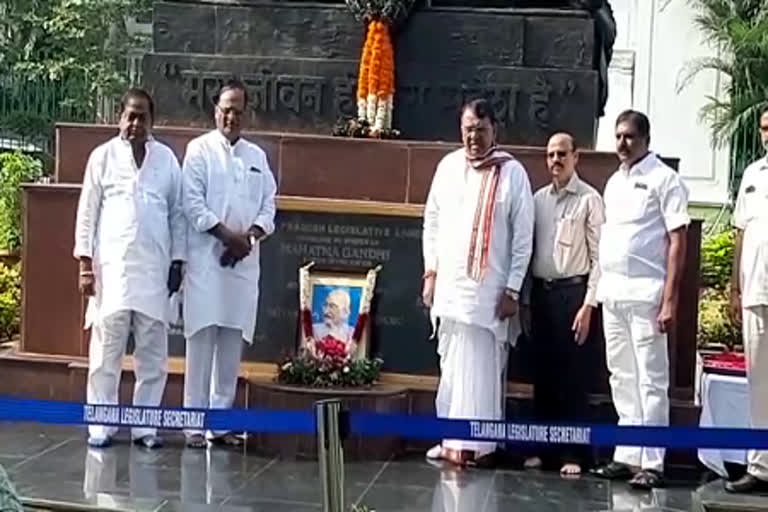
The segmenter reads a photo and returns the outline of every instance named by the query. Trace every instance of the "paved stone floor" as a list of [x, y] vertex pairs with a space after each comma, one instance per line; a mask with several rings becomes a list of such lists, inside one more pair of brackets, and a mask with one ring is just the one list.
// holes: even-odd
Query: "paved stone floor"
[[[0, 423], [0, 462], [10, 475], [20, 494], [27, 499], [51, 500], [96, 506], [103, 510], [175, 511], [196, 512], [209, 511], [232, 512], [240, 511], [307, 512], [320, 510], [321, 493], [316, 462], [271, 459], [221, 449], [191, 450], [183, 448], [180, 438], [172, 438], [164, 449], [152, 451], [130, 445], [125, 438], [108, 449], [90, 449], [85, 444], [85, 433], [82, 428]], [[717, 481], [698, 488], [695, 484], [673, 483], [666, 489], [645, 493], [632, 492], [625, 484], [612, 484], [587, 477], [576, 480], [565, 480], [552, 473], [499, 470], [472, 470], [459, 473], [428, 464], [420, 456], [398, 461], [350, 463], [346, 464], [345, 483], [347, 502], [365, 504], [378, 512], [595, 512], [602, 511], [627, 512], [642, 511], [665, 512], [717, 510], [759, 510], [739, 507], [749, 503], [768, 506], [768, 498], [731, 499], [719, 508], [704, 508], [702, 502], [723, 500], [722, 483]]]

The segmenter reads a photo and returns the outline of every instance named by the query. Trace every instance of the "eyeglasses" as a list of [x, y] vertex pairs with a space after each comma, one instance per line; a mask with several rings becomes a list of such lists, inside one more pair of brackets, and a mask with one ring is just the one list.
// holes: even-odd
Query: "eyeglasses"
[[231, 114], [237, 117], [241, 117], [244, 113], [244, 110], [238, 109], [234, 107], [230, 107], [222, 108], [221, 106], [217, 105], [216, 104], [216, 108], [225, 116]]

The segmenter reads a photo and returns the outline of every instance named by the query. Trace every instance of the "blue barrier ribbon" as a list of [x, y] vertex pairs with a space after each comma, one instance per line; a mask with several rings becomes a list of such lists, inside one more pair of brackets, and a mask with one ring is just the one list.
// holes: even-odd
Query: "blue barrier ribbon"
[[664, 427], [652, 427], [576, 424], [543, 424], [502, 421], [457, 420], [405, 415], [385, 415], [363, 412], [351, 413], [351, 432], [364, 436], [380, 436], [395, 435], [411, 439], [452, 439], [505, 442], [509, 443], [574, 444], [602, 446], [649, 446], [675, 448], [764, 449], [768, 449], [768, 430], [724, 428], [709, 428], [676, 426]]
[[[390, 436], [424, 440], [455, 439], [512, 443], [571, 444], [606, 446], [624, 445], [681, 448], [768, 449], [768, 430], [721, 428], [705, 428], [674, 426], [666, 427], [644, 427], [591, 424], [543, 424], [501, 421], [459, 420], [420, 416], [351, 412], [349, 433], [366, 437]], [[62, 401], [26, 399], [0, 396], [0, 421], [35, 422], [59, 424], [97, 424], [130, 427], [154, 427], [162, 429], [205, 429], [273, 433], [316, 434], [315, 414], [312, 410], [230, 409], [183, 409], [177, 408], [94, 405]]]
[[93, 424], [129, 427], [147, 427], [164, 429], [225, 430], [256, 432], [278, 432], [316, 434], [315, 417], [312, 410], [228, 409], [189, 409], [154, 407], [115, 405], [92, 405], [73, 402], [46, 400], [34, 400], [0, 396], [0, 420], [5, 421], [50, 423], [55, 424]]

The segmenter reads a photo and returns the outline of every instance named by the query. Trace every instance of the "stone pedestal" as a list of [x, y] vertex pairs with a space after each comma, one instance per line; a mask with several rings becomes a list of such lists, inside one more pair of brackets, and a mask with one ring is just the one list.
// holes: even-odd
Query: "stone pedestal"
[[[396, 92], [394, 122], [405, 138], [428, 140], [459, 140], [458, 109], [467, 100], [482, 96], [492, 101], [500, 122], [499, 141], [508, 144], [543, 145], [554, 130], [566, 130], [574, 134], [582, 147], [593, 147], [596, 122], [597, 74], [593, 69], [594, 21], [586, 11], [547, 9], [496, 9], [434, 7], [416, 9], [394, 40], [396, 55]], [[296, 2], [156, 2], [154, 9], [154, 51], [144, 59], [144, 82], [156, 98], [158, 124], [207, 126], [212, 120], [212, 96], [221, 82], [236, 73], [246, 83], [251, 97], [250, 120], [252, 129], [328, 134], [339, 117], [356, 115], [356, 83], [364, 29], [343, 3], [315, 4]]]
[[[249, 391], [249, 408], [266, 408], [276, 410], [303, 410], [312, 409], [316, 401], [331, 398], [340, 398], [346, 410], [375, 412], [387, 414], [408, 414], [408, 389], [404, 387], [381, 385], [368, 389], [316, 389], [281, 385], [270, 382], [250, 382]], [[286, 458], [309, 458], [313, 459], [317, 457], [317, 442], [314, 436], [305, 435], [256, 433], [249, 435], [249, 448], [261, 454]], [[403, 439], [388, 437], [375, 438], [352, 435], [344, 443], [344, 460], [388, 460], [403, 453], [405, 445]]]

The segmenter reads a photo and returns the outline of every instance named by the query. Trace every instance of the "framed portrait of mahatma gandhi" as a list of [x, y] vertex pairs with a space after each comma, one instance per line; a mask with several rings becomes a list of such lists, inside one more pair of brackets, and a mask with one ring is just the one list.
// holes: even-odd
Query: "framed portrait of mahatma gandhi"
[[376, 276], [380, 267], [358, 274], [319, 271], [310, 273], [311, 263], [299, 270], [301, 334], [300, 347], [315, 354], [318, 343], [341, 342], [345, 349], [344, 356], [353, 359], [367, 359], [369, 354], [370, 320], [369, 316]]

